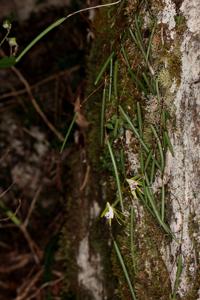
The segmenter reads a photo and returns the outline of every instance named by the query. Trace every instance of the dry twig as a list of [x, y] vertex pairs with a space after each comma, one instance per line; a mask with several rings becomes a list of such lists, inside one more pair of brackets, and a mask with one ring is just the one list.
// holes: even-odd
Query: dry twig
[[31, 260], [31, 255], [29, 254], [25, 254], [21, 255], [15, 256], [13, 258], [9, 259], [12, 263], [10, 266], [7, 264], [5, 266], [1, 266], [0, 269], [0, 273], [7, 274], [13, 272], [17, 270], [25, 267]]
[[42, 190], [42, 186], [40, 186], [37, 190], [34, 196], [28, 211], [26, 218], [23, 223], [24, 227], [26, 228], [28, 225], [30, 218], [35, 206], [37, 200]]
[[[37, 112], [40, 116], [51, 131], [56, 135], [59, 140], [63, 142], [64, 141], [64, 137], [63, 136], [54, 126], [48, 119], [41, 109], [37, 102], [32, 93], [31, 88], [28, 82], [21, 72], [15, 67], [11, 67], [11, 69], [15, 74], [21, 82], [25, 87], [26, 91], [29, 96], [30, 100], [31, 100], [32, 104]], [[5, 56], [4, 52], [0, 48], [0, 52], [1, 56]]]
[[44, 283], [38, 290], [37, 288], [37, 291], [29, 297], [27, 298], [26, 299], [26, 300], [30, 300], [36, 298], [41, 292], [43, 290], [48, 287], [50, 287], [56, 285], [64, 280], [64, 275], [63, 277], [56, 279], [56, 280]]
[[39, 270], [36, 274], [29, 282], [29, 284], [26, 284], [25, 288], [23, 289], [25, 290], [20, 291], [20, 293], [16, 298], [15, 300], [27, 300], [28, 294], [29, 294], [31, 290], [34, 286], [40, 279], [43, 273], [43, 269]]
[[[35, 84], [31, 86], [30, 87], [31, 90], [34, 90], [39, 87], [45, 84], [58, 78], [62, 77], [66, 75], [69, 76], [73, 73], [80, 69], [80, 66], [78, 65], [75, 66], [69, 69], [61, 71], [55, 74], [53, 74], [49, 76], [48, 77], [43, 79]], [[7, 98], [16, 97], [27, 93], [27, 89], [25, 88], [17, 91], [13, 91], [6, 93], [5, 93], [0, 96], [0, 100], [7, 99]]]
[[56, 135], [59, 140], [63, 142], [64, 141], [64, 137], [63, 136], [54, 126], [48, 119], [41, 109], [34, 97], [31, 90], [30, 86], [28, 82], [19, 70], [15, 67], [11, 67], [12, 70], [23, 84], [25, 86], [27, 93], [29, 96], [32, 103], [32, 104], [37, 112], [52, 132]]

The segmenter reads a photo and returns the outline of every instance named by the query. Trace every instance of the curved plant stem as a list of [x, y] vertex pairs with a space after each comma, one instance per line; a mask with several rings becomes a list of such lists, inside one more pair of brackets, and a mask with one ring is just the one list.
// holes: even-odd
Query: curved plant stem
[[26, 53], [40, 40], [52, 30], [60, 25], [68, 19], [73, 16], [80, 13], [98, 8], [106, 7], [116, 5], [120, 3], [122, 1], [121, 0], [107, 4], [104, 4], [86, 8], [82, 9], [79, 10], [69, 14], [65, 17], [63, 17], [59, 19], [50, 25], [45, 29], [28, 44], [24, 50], [20, 53], [16, 59], [16, 63], [19, 62]]

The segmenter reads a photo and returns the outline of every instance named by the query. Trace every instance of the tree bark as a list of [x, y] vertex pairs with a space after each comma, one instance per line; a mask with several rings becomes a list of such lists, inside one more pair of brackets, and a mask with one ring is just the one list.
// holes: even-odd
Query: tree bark
[[[79, 268], [77, 277], [79, 288], [88, 291], [90, 299], [136, 299], [140, 300], [173, 299], [196, 300], [200, 299], [200, 274], [198, 268], [200, 243], [199, 234], [200, 197], [199, 190], [199, 157], [199, 114], [200, 76], [199, 72], [200, 60], [200, 22], [198, 17], [200, 12], [200, 4], [198, 0], [188, 1], [162, 0], [164, 1], [129, 1], [109, 10], [100, 11], [95, 21], [96, 35], [89, 63], [88, 80], [88, 94], [95, 92], [86, 101], [85, 112], [90, 125], [86, 135], [86, 149], [90, 167], [90, 176], [96, 177], [94, 181], [89, 180], [86, 191], [90, 190], [90, 200], [85, 200], [90, 212], [96, 207], [96, 213], [84, 213], [85, 226], [85, 234], [78, 244], [78, 253], [75, 260]], [[122, 190], [124, 210], [120, 214], [123, 220], [121, 226], [115, 225], [117, 215], [114, 210], [114, 219], [111, 224], [111, 234], [106, 235], [107, 241], [103, 247], [108, 250], [103, 252], [91, 245], [96, 241], [99, 245], [101, 233], [96, 235], [92, 229], [94, 220], [98, 220], [95, 229], [99, 233], [110, 227], [98, 219], [100, 207], [103, 211], [107, 201], [111, 206], [119, 197], [119, 184]], [[110, 252], [110, 244], [113, 239], [118, 246], [135, 294], [134, 298], [118, 255], [114, 250]], [[120, 183], [116, 184], [116, 172], [106, 144], [109, 139], [116, 162]], [[105, 266], [104, 261], [109, 259], [110, 263]], [[131, 179], [129, 187], [125, 179]], [[102, 93], [106, 98], [102, 101]], [[109, 284], [108, 279], [108, 265], [109, 267]], [[117, 278], [117, 284], [113, 285]], [[94, 87], [95, 78], [97, 83]], [[98, 193], [93, 192], [98, 189]]]

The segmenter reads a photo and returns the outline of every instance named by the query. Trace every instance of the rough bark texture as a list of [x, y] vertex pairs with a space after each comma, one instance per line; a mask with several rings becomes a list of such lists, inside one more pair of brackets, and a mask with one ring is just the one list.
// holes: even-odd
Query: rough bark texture
[[[200, 156], [199, 147], [199, 132], [200, 76], [199, 72], [200, 62], [200, 28], [199, 24], [200, 4], [199, 0], [187, 1], [166, 1], [150, 1], [142, 11], [139, 1], [129, 1], [116, 10], [114, 14], [112, 9], [110, 14], [102, 13], [96, 25], [105, 29], [100, 29], [100, 39], [97, 35], [94, 45], [95, 50], [90, 61], [93, 69], [100, 69], [93, 65], [101, 66], [111, 52], [115, 51], [119, 66], [118, 73], [118, 88], [111, 102], [105, 107], [105, 127], [110, 128], [114, 114], [119, 116], [116, 108], [119, 102], [134, 121], [136, 117], [136, 102], [139, 102], [142, 108], [144, 139], [150, 145], [156, 143], [148, 129], [151, 124], [155, 125], [162, 137], [162, 128], [158, 115], [160, 110], [159, 95], [148, 93], [145, 97], [138, 87], [134, 88], [124, 64], [123, 54], [120, 54], [122, 44], [127, 50], [132, 70], [137, 73], [138, 64], [144, 67], [143, 58], [138, 54], [139, 50], [129, 38], [124, 33], [129, 27], [134, 30], [134, 15], [139, 11], [144, 22], [142, 34], [144, 41], [150, 25], [149, 19], [152, 15], [156, 16], [156, 26], [152, 41], [152, 60], [147, 72], [159, 80], [162, 103], [171, 116], [167, 123], [167, 127], [173, 148], [174, 156], [167, 149], [164, 154], [164, 169], [163, 174], [158, 170], [150, 187], [153, 192], [159, 208], [159, 200], [162, 188], [166, 190], [165, 197], [165, 215], [164, 219], [173, 234], [173, 238], [167, 237], [161, 225], [148, 211], [140, 200], [130, 195], [126, 186], [123, 190], [125, 210], [125, 223], [116, 237], [138, 300], [174, 299], [195, 300], [200, 299], [199, 281], [200, 275], [198, 268], [200, 244], [199, 233], [200, 196], [199, 191], [199, 160]], [[139, 158], [141, 149], [136, 138], [130, 129], [125, 129], [123, 134], [115, 137], [113, 147], [115, 155], [117, 158], [119, 147], [123, 148], [125, 156], [125, 178], [135, 175], [141, 176]], [[101, 98], [97, 95], [92, 98], [87, 105], [89, 121], [94, 125], [89, 134], [89, 158], [97, 165], [100, 152], [108, 170], [112, 169], [109, 164], [106, 149], [103, 153], [97, 148], [101, 105]], [[118, 279], [118, 299], [132, 299], [127, 283], [116, 256], [112, 255], [113, 273]], [[106, 195], [105, 201], [110, 201], [110, 189], [114, 192], [113, 183], [109, 176], [100, 182]], [[83, 261], [80, 265], [80, 258], [88, 247], [87, 239], [80, 242], [78, 263], [82, 270], [79, 275], [80, 280], [86, 266]], [[93, 292], [93, 299], [106, 299], [99, 290], [99, 295], [94, 293], [95, 289], [90, 285], [82, 280], [85, 287]], [[134, 212], [134, 222], [131, 224], [131, 206]], [[89, 81], [94, 80], [95, 75], [91, 75]], [[102, 54], [98, 53], [98, 48], [102, 48]], [[107, 130], [108, 136], [112, 133]], [[104, 21], [109, 16], [110, 20]], [[102, 283], [98, 286], [101, 290]], [[122, 40], [121, 34], [125, 36]], [[122, 15], [126, 15], [125, 20]]]
[[[183, 40], [181, 46], [182, 63], [181, 82], [174, 99], [175, 108], [176, 128], [171, 134], [173, 140], [174, 154], [174, 158], [169, 157], [166, 168], [170, 171], [169, 176], [169, 186], [171, 197], [171, 208], [172, 206], [170, 226], [180, 241], [180, 246], [174, 241], [164, 249], [165, 252], [164, 259], [169, 272], [172, 285], [173, 286], [175, 282], [177, 267], [174, 263], [177, 259], [179, 253], [181, 253], [183, 260], [183, 270], [181, 275], [178, 293], [182, 298], [189, 299], [188, 292], [192, 290], [199, 282], [199, 273], [198, 269], [199, 255], [199, 220], [200, 206], [199, 201], [200, 197], [199, 190], [199, 178], [200, 173], [199, 164], [200, 159], [199, 136], [200, 122], [199, 124], [200, 101], [200, 88], [199, 77], [200, 73], [199, 69], [200, 65], [200, 28], [199, 23], [200, 5], [199, 1], [184, 1], [181, 7], [181, 11], [187, 21], [187, 28], [183, 35]], [[199, 299], [200, 294], [199, 290], [194, 299]]]

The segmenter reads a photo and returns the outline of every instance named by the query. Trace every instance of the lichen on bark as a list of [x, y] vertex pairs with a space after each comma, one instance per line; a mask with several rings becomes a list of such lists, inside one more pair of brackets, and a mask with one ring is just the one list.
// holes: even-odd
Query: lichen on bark
[[187, 1], [183, 1], [181, 8], [181, 12], [187, 21], [187, 28], [183, 35], [183, 40], [181, 46], [181, 82], [174, 98], [176, 127], [171, 133], [175, 156], [168, 161], [170, 168], [170, 181], [169, 185], [172, 211], [171, 214], [171, 227], [181, 241], [179, 246], [173, 242], [165, 249], [167, 255], [164, 255], [172, 283], [174, 285], [176, 274], [176, 264], [171, 263], [169, 257], [173, 257], [173, 261], [176, 261], [178, 251], [180, 251], [183, 258], [183, 268], [177, 293], [184, 299], [198, 299], [197, 288], [200, 275], [198, 271], [199, 251], [199, 227], [193, 227], [195, 223], [199, 223], [198, 219], [200, 206], [199, 205], [199, 171], [198, 164], [200, 156], [199, 149], [199, 122], [198, 118], [199, 106], [199, 71], [200, 61], [199, 36], [200, 32], [197, 19], [197, 12], [200, 12], [200, 5], [197, 0], [192, 2]]
[[[165, 201], [165, 219], [177, 240], [167, 237], [163, 230], [138, 199], [133, 199], [123, 182], [123, 189], [126, 212], [125, 223], [121, 228], [117, 237], [124, 259], [129, 271], [138, 299], [187, 299], [197, 299], [199, 274], [197, 268], [199, 245], [198, 227], [199, 197], [198, 181], [199, 175], [198, 163], [199, 157], [198, 134], [199, 125], [198, 120], [199, 74], [199, 48], [198, 43], [199, 37], [198, 16], [199, 6], [198, 1], [183, 1], [182, 5], [179, 1], [166, 0], [145, 2], [129, 1], [115, 10], [115, 20], [111, 10], [109, 16], [110, 20], [103, 27], [107, 26], [109, 32], [113, 30], [111, 35], [103, 33], [101, 37], [97, 37], [94, 44], [102, 45], [104, 50], [103, 55], [109, 55], [113, 49], [119, 64], [118, 75], [118, 99], [113, 99], [106, 107], [105, 122], [112, 122], [113, 115], [117, 115], [121, 122], [116, 106], [120, 103], [123, 108], [127, 111], [133, 120], [137, 119], [137, 102], [141, 104], [143, 123], [144, 139], [149, 146], [155, 142], [149, 128], [152, 123], [160, 129], [159, 134], [161, 139], [162, 133], [162, 128], [159, 115], [164, 108], [170, 116], [167, 123], [167, 127], [173, 147], [174, 158], [169, 150], [165, 150], [165, 166], [163, 176], [158, 171], [151, 186], [156, 196], [160, 197], [160, 187], [164, 184], [166, 190]], [[141, 149], [137, 139], [125, 126], [124, 136], [122, 134], [115, 137], [113, 146], [116, 157], [118, 157], [119, 147], [122, 147], [126, 158], [125, 163], [125, 177], [140, 171], [139, 155]], [[122, 46], [129, 58], [130, 67], [134, 73], [135, 71], [140, 81], [142, 72], [147, 71], [147, 75], [156, 79], [160, 86], [160, 100], [157, 93], [143, 91], [130, 78], [132, 74], [126, 67], [127, 62], [121, 50]], [[152, 53], [151, 64], [146, 70], [144, 58], [137, 46], [127, 33], [130, 28], [134, 31], [136, 26], [135, 15], [141, 24], [142, 43], [147, 47], [149, 36], [154, 29], [151, 44]], [[118, 288], [121, 299], [130, 297], [123, 273], [118, 265], [117, 259], [113, 259], [114, 264], [113, 269], [119, 280]], [[132, 204], [135, 210], [134, 239], [135, 270], [134, 271], [130, 247], [130, 208]], [[111, 170], [106, 152], [102, 152], [97, 149], [97, 153], [104, 156], [104, 163], [107, 162], [107, 170]], [[178, 261], [181, 256], [182, 261], [181, 272], [177, 275]], [[94, 137], [94, 131], [98, 135], [98, 122], [89, 137]], [[100, 114], [101, 97], [96, 95], [93, 99], [97, 99]], [[89, 105], [90, 109], [88, 115], [93, 115], [93, 108]], [[102, 52], [99, 59], [103, 64]], [[122, 22], [123, 26], [119, 26], [119, 18]], [[107, 130], [107, 134], [112, 134], [112, 130]], [[108, 71], [103, 79], [108, 78]], [[99, 121], [98, 116], [94, 121]]]
[[[81, 269], [78, 276], [86, 289], [90, 290], [92, 299], [108, 298], [131, 299], [130, 291], [116, 254], [113, 251], [111, 256], [113, 272], [108, 275], [112, 289], [100, 287], [105, 286], [106, 268], [110, 269], [110, 263], [106, 256], [109, 252], [110, 243], [113, 237], [117, 241], [138, 300], [151, 299], [176, 299], [193, 300], [200, 299], [198, 288], [200, 275], [197, 268], [199, 257], [199, 170], [198, 166], [199, 156], [198, 132], [199, 128], [199, 57], [199, 31], [197, 13], [200, 9], [199, 1], [174, 1], [170, 0], [156, 1], [124, 1], [117, 7], [100, 11], [95, 21], [96, 35], [88, 65], [88, 96], [85, 107], [85, 112], [90, 125], [86, 135], [87, 157], [97, 180], [89, 182], [88, 190], [95, 188], [90, 186], [96, 183], [99, 191], [91, 202], [93, 191], [87, 199], [87, 209], [100, 197], [99, 205], [103, 207], [107, 202], [114, 203], [118, 195], [112, 163], [106, 144], [106, 138], [110, 140], [118, 168], [124, 204], [123, 221], [121, 226], [112, 225], [111, 229], [112, 233], [107, 235], [108, 241], [103, 243], [104, 251], [95, 248], [99, 254], [89, 253], [90, 244], [95, 244], [100, 235], [95, 235], [95, 230], [103, 231], [106, 225], [102, 222], [95, 226], [86, 227], [79, 245], [79, 251], [76, 257], [77, 264]], [[88, 261], [95, 256], [100, 266], [105, 259], [109, 263], [101, 269], [99, 277], [100, 294], [95, 293], [96, 285], [87, 286], [88, 281], [84, 278], [84, 269], [90, 268], [81, 257], [86, 250]], [[135, 176], [143, 183], [138, 197], [134, 197], [125, 180]], [[101, 77], [100, 83], [95, 88], [94, 83], [100, 69], [113, 51], [113, 57]], [[106, 94], [105, 112], [102, 108], [102, 93], [104, 89]], [[153, 205], [145, 198], [148, 191], [155, 201]], [[130, 120], [129, 125], [120, 112], [124, 110]], [[105, 113], [103, 127], [101, 117], [102, 111]], [[87, 215], [87, 221], [91, 225], [91, 216]], [[112, 283], [117, 279], [115, 291]], [[149, 51], [145, 58], [144, 49]], [[93, 229], [92, 238], [88, 234]], [[137, 113], [140, 107], [142, 116]], [[148, 177], [152, 179], [148, 185]], [[134, 211], [134, 221], [131, 215]], [[112, 90], [109, 97], [110, 85]], [[90, 271], [92, 278], [94, 273]], [[136, 131], [132, 129], [135, 125]]]

